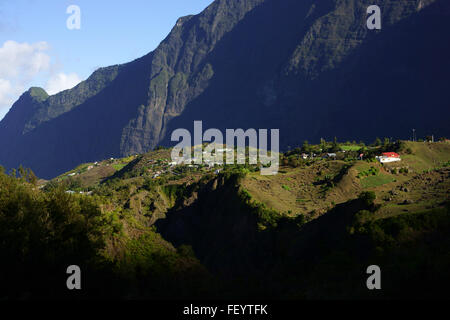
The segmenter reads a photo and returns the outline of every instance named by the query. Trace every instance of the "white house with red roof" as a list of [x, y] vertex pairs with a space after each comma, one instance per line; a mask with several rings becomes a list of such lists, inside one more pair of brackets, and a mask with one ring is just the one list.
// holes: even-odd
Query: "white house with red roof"
[[382, 163], [387, 163], [401, 161], [401, 158], [399, 154], [395, 152], [384, 152], [386, 153], [382, 153], [382, 155], [377, 157], [378, 160]]

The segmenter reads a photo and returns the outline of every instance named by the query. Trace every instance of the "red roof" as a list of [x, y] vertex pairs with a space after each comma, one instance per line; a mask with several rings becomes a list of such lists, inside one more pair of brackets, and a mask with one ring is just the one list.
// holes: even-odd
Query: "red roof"
[[382, 154], [383, 156], [393, 158], [400, 158], [400, 155], [394, 152], [386, 152]]

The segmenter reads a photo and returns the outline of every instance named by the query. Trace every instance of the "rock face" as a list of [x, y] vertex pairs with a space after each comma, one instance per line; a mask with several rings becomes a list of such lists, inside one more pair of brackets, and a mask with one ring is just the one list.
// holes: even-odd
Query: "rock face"
[[[193, 120], [203, 120], [204, 128], [280, 128], [282, 147], [297, 145], [304, 140], [332, 139], [371, 140], [378, 136], [408, 138], [412, 127], [423, 134], [448, 135], [448, 110], [450, 65], [449, 61], [450, 5], [447, 0], [384, 0], [371, 1], [349, 0], [216, 0], [199, 15], [180, 18], [171, 32], [155, 51], [130, 63], [99, 69], [88, 79], [76, 87], [50, 97], [42, 89], [32, 88], [18, 100], [0, 124], [0, 164], [8, 168], [22, 164], [33, 169], [40, 177], [50, 178], [83, 162], [144, 152], [160, 144], [169, 145], [171, 132], [178, 128], [193, 129]], [[367, 6], [378, 3], [382, 12], [382, 30], [367, 30]]]

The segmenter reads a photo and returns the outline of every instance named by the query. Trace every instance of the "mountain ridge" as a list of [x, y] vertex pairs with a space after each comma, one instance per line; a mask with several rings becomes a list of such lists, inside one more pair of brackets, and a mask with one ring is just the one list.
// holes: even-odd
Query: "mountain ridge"
[[[445, 91], [435, 89], [449, 83], [444, 77], [449, 64], [437, 69], [431, 58], [441, 47], [443, 57], [448, 49], [427, 39], [445, 35], [450, 28], [446, 22], [449, 5], [443, 1], [372, 1], [383, 9], [383, 30], [370, 32], [365, 27], [367, 1], [343, 0], [327, 0], [318, 4], [311, 0], [301, 2], [290, 0], [248, 0], [242, 1], [216, 0], [200, 14], [180, 18], [169, 34], [154, 51], [129, 63], [99, 69], [77, 86], [39, 102], [19, 99], [0, 124], [0, 163], [8, 169], [22, 164], [32, 168], [42, 177], [51, 177], [65, 171], [78, 163], [145, 152], [160, 144], [170, 145], [170, 132], [177, 128], [191, 129], [194, 120], [203, 120], [205, 126], [219, 128], [280, 128], [282, 149], [302, 141], [337, 136], [347, 139], [369, 140], [378, 135], [380, 121], [387, 124], [385, 136], [405, 137], [413, 125], [425, 134], [448, 135], [444, 119], [420, 111], [419, 102], [433, 102], [427, 111], [446, 114], [445, 104], [435, 96], [445, 97]], [[356, 117], [363, 102], [369, 110], [380, 110], [361, 120]], [[411, 46], [419, 50], [402, 61], [397, 57], [409, 52], [395, 42]], [[416, 65], [423, 58], [431, 69], [426, 82], [422, 83], [420, 77], [427, 74], [427, 69]], [[15, 110], [31, 106], [35, 113], [26, 115]], [[395, 95], [408, 92], [408, 84], [414, 90], [403, 100]], [[392, 75], [386, 65], [393, 67], [396, 62], [395, 80], [389, 80]], [[427, 43], [431, 54], [420, 48]], [[405, 117], [400, 125], [393, 119]], [[380, 84], [380, 78], [386, 76], [388, 80]], [[412, 33], [419, 39], [414, 45]], [[380, 94], [374, 98], [371, 88]], [[384, 49], [381, 54], [375, 53], [380, 48]], [[375, 80], [369, 80], [372, 73]]]

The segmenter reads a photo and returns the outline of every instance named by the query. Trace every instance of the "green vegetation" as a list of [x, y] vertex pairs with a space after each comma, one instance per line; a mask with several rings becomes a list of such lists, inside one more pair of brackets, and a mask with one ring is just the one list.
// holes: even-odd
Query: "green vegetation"
[[363, 177], [372, 176], [377, 176], [379, 173], [379, 168], [372, 166], [369, 169], [362, 171], [359, 172], [358, 176], [359, 178]]
[[374, 202], [376, 198], [376, 196], [375, 192], [371, 191], [365, 192], [364, 192], [359, 195], [359, 199], [363, 201], [366, 206], [369, 207], [374, 205]]
[[123, 169], [126, 165], [126, 164], [121, 163], [119, 164], [114, 164], [112, 165], [115, 170], [119, 171]]
[[357, 151], [361, 150], [361, 146], [357, 145], [342, 145], [340, 146], [341, 150], [346, 151]]
[[[178, 295], [181, 291], [173, 277], [182, 278], [187, 274], [198, 273], [207, 275], [196, 259], [179, 255], [176, 250], [152, 229], [145, 230], [125, 208], [121, 210], [108, 210], [111, 199], [98, 196], [74, 195], [66, 193], [63, 185], [56, 185], [45, 192], [37, 190], [35, 177], [32, 172], [21, 168], [19, 177], [6, 175], [0, 166], [0, 258], [2, 262], [0, 269], [0, 280], [3, 288], [0, 298], [19, 299], [26, 291], [31, 298], [43, 298], [55, 295], [61, 298], [68, 296], [68, 291], [59, 283], [64, 277], [64, 269], [75, 262], [81, 265], [84, 273], [93, 276], [86, 289], [86, 294], [91, 297], [98, 295], [120, 297], [135, 290], [129, 286], [137, 282], [158, 280], [139, 292], [140, 296], [156, 297], [155, 294]], [[139, 236], [133, 236], [128, 226], [133, 225], [133, 220], [141, 231]], [[196, 290], [193, 286], [190, 293]], [[114, 278], [114, 283], [109, 282]], [[99, 293], [96, 288], [101, 288]]]
[[361, 180], [361, 184], [363, 188], [371, 188], [381, 186], [392, 182], [396, 180], [392, 177], [388, 175], [384, 174], [380, 174], [376, 176], [370, 176], [365, 178]]
[[[392, 274], [401, 275], [403, 266], [420, 264], [420, 268], [411, 267], [410, 272], [415, 278], [422, 274], [438, 289], [446, 283], [432, 278], [435, 270], [425, 263], [430, 259], [437, 259], [439, 268], [448, 267], [438, 255], [448, 249], [448, 223], [442, 222], [448, 215], [448, 156], [425, 172], [410, 172], [396, 175], [385, 173], [389, 168], [377, 163], [345, 159], [343, 153], [337, 152], [337, 160], [318, 156], [304, 161], [301, 166], [293, 167], [288, 163], [280, 168], [281, 175], [261, 176], [258, 166], [245, 165], [207, 166], [170, 165], [170, 149], [159, 149], [142, 155], [81, 165], [65, 174], [50, 181], [40, 181], [32, 172], [21, 167], [7, 175], [0, 169], [0, 238], [5, 240], [0, 244], [1, 273], [9, 294], [0, 298], [18, 298], [26, 292], [29, 297], [68, 297], [69, 293], [61, 286], [61, 292], [52, 290], [62, 280], [54, 276], [75, 260], [90, 277], [90, 285], [83, 294], [87, 297], [139, 298], [184, 297], [224, 297], [223, 290], [234, 296], [266, 295], [286, 298], [291, 295], [312, 298], [371, 298], [367, 290], [359, 291], [357, 282], [337, 276], [338, 271], [353, 275], [361, 273], [374, 258], [393, 269]], [[406, 285], [400, 276], [383, 293], [383, 297], [400, 297], [406, 292], [395, 290], [396, 285]], [[427, 162], [413, 143], [415, 150], [408, 161]], [[39, 264], [41, 279], [27, 271]], [[421, 279], [411, 293], [419, 294], [425, 285]], [[284, 159], [298, 157], [298, 150], [282, 155]], [[439, 155], [443, 146], [438, 145], [434, 152]], [[328, 290], [319, 289], [325, 280]], [[379, 146], [372, 153], [380, 152], [385, 147]], [[318, 145], [308, 144], [308, 148], [317, 149]], [[407, 168], [403, 163], [392, 168]], [[19, 284], [11, 279], [25, 279]]]

